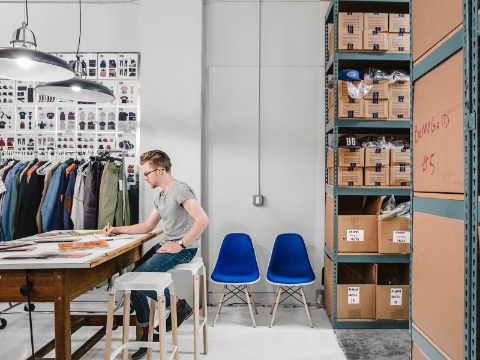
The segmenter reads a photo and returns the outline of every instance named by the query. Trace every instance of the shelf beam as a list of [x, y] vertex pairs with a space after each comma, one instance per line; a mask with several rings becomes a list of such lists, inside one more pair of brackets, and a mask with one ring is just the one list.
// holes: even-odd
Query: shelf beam
[[444, 61], [463, 47], [463, 31], [459, 31], [440, 46], [424, 59], [417, 65], [413, 67], [413, 75], [412, 77], [413, 81], [416, 81], [424, 75]]
[[[339, 129], [353, 131], [357, 133], [365, 133], [376, 132], [389, 133], [393, 130], [402, 130], [406, 134], [410, 132], [411, 120], [361, 120], [363, 119], [355, 120], [343, 120], [335, 119], [337, 120], [326, 125], [326, 133], [332, 133], [335, 126]], [[400, 131], [395, 131], [398, 133]]]
[[413, 211], [445, 217], [456, 219], [463, 220], [465, 215], [464, 212], [464, 200], [452, 200], [431, 198], [415, 197], [413, 199]]
[[408, 321], [351, 321], [345, 320], [347, 321], [338, 321], [332, 326], [336, 329], [408, 329], [409, 325]]
[[411, 330], [412, 338], [413, 343], [426, 355], [427, 355], [430, 360], [447, 360], [447, 358], [442, 355], [439, 351], [412, 326]]
[[[387, 187], [389, 186], [381, 187], [375, 187], [337, 187], [336, 191], [337, 195], [369, 195], [376, 196], [387, 195], [406, 196], [410, 196], [410, 187]], [[326, 193], [333, 196], [333, 186], [327, 185], [325, 189]]]

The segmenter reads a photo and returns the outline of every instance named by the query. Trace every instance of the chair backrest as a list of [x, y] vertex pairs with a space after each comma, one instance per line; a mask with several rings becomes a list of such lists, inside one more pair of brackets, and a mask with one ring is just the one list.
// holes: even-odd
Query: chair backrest
[[258, 281], [260, 274], [254, 249], [250, 236], [243, 233], [230, 233], [225, 236], [222, 242], [216, 264], [211, 276], [211, 280], [224, 283], [249, 283]]
[[277, 236], [274, 242], [272, 251], [267, 270], [267, 280], [274, 283], [295, 284], [304, 284], [312, 282], [315, 278], [308, 256], [307, 250], [303, 239], [299, 234], [291, 233], [285, 233]]

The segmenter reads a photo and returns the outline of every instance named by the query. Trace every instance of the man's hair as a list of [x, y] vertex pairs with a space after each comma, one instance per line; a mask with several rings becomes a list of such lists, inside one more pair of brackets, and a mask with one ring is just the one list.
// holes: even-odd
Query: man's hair
[[141, 154], [140, 160], [140, 164], [142, 165], [148, 162], [154, 167], [159, 168], [164, 168], [166, 172], [170, 173], [172, 165], [169, 156], [164, 152], [160, 150], [151, 150]]

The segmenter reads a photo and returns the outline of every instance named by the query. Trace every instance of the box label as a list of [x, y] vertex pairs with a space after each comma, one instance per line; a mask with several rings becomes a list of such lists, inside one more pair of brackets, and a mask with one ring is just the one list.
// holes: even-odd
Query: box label
[[348, 304], [360, 304], [360, 288], [358, 287], [348, 287]]
[[347, 241], [352, 241], [357, 242], [364, 241], [364, 230], [351, 230], [347, 229]]
[[401, 306], [402, 304], [402, 289], [400, 288], [393, 288], [391, 289], [390, 304], [392, 306]]
[[394, 231], [393, 234], [393, 242], [396, 243], [410, 243], [410, 232], [408, 231]]

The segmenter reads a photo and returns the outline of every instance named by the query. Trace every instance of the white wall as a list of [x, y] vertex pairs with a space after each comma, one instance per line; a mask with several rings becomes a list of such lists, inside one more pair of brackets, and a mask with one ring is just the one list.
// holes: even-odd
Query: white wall
[[[212, 271], [223, 236], [231, 232], [244, 232], [250, 235], [255, 246], [262, 273], [262, 281], [252, 286], [256, 301], [268, 304], [273, 300], [274, 287], [266, 283], [265, 274], [274, 238], [282, 232], [296, 232], [304, 237], [317, 278], [316, 285], [308, 288], [307, 296], [310, 302], [314, 301], [314, 288], [320, 288], [321, 269], [323, 265], [324, 181], [324, 108], [323, 69], [319, 66], [324, 63], [323, 49], [324, 13], [328, 4], [317, 2], [261, 2], [261, 9], [260, 176], [261, 192], [265, 197], [265, 205], [261, 207], [252, 206], [252, 197], [257, 191], [258, 11], [258, 2], [230, 2], [214, 1], [205, 4], [205, 90], [206, 94], [205, 155], [207, 205], [211, 222], [208, 231], [208, 255]], [[211, 283], [209, 289], [213, 292], [210, 302], [218, 301], [221, 286]]]

